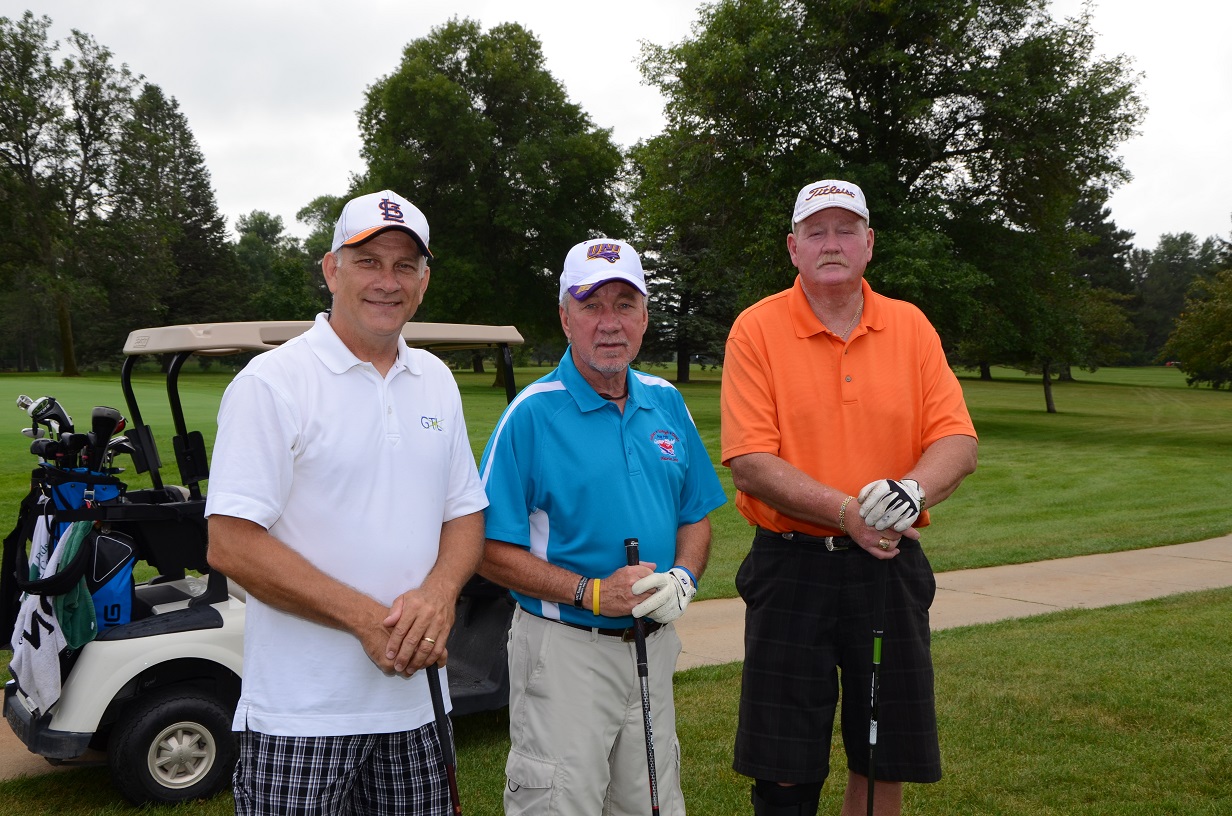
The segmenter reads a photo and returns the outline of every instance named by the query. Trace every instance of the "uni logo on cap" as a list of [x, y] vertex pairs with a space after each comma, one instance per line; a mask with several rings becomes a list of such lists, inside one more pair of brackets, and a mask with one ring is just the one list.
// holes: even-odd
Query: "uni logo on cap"
[[400, 224], [405, 223], [403, 214], [399, 203], [386, 198], [381, 200], [379, 206], [382, 213], [382, 218], [386, 221], [395, 222]]
[[586, 257], [587, 261], [598, 259], [605, 260], [613, 264], [617, 262], [620, 258], [620, 245], [612, 243], [600, 243], [588, 247]]
[[811, 189], [808, 196], [804, 201], [809, 201], [819, 196], [826, 195], [841, 194], [855, 199], [855, 193], [849, 189], [835, 185], [823, 185], [818, 187]]

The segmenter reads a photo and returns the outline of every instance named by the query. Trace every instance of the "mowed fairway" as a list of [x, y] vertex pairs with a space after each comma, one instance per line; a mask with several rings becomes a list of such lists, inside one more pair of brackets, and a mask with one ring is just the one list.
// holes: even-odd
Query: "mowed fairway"
[[[934, 523], [922, 537], [936, 571], [1033, 561], [1199, 540], [1232, 531], [1232, 392], [1186, 388], [1182, 373], [1169, 367], [1077, 371], [1075, 382], [1053, 384], [1059, 414], [1046, 414], [1040, 380], [999, 368], [990, 382], [959, 372], [980, 440], [980, 466], [955, 495], [932, 512]], [[711, 564], [701, 587], [701, 598], [733, 596], [735, 572], [751, 540], [751, 530], [736, 510], [729, 470], [720, 465], [719, 371], [693, 371], [692, 382], [680, 386], [730, 500], [711, 517], [714, 533]], [[0, 397], [11, 403], [19, 393], [55, 395], [80, 427], [87, 427], [93, 405], [112, 405], [127, 413], [116, 374], [66, 380], [55, 376], [0, 375]], [[0, 526], [10, 530], [35, 461], [28, 451], [30, 441], [19, 433], [25, 415], [12, 405], [7, 432], [0, 431]], [[477, 460], [506, 403], [503, 389], [493, 387], [493, 374], [456, 373], [465, 405], [469, 435]], [[190, 428], [200, 430], [212, 448], [218, 403], [231, 375], [223, 373], [194, 373], [181, 376], [180, 388]], [[173, 431], [162, 377], [146, 372], [135, 383], [145, 422], [155, 428], [167, 482], [178, 481], [170, 439]], [[524, 387], [548, 369], [517, 369], [517, 384]], [[148, 476], [125, 475], [132, 487], [148, 486]], [[635, 533], [613, 530], [617, 542]], [[670, 369], [650, 367], [648, 372], [666, 375]], [[585, 443], [578, 443], [578, 457], [585, 457]], [[5, 416], [0, 401], [0, 429]]]
[[[1232, 649], [1227, 649], [1227, 621], [1232, 619], [1232, 590], [1219, 590], [1106, 609], [1065, 612], [1024, 620], [938, 632], [934, 641], [945, 778], [937, 785], [908, 787], [907, 812], [923, 816], [1002, 814], [1009, 816], [1143, 816], [1232, 814]], [[1232, 527], [1232, 393], [1185, 388], [1182, 374], [1171, 368], [1076, 372], [1077, 382], [1054, 385], [1059, 414], [1046, 414], [1039, 380], [999, 369], [990, 383], [960, 375], [981, 441], [981, 468], [937, 513], [923, 540], [938, 571], [1153, 546], [1223, 535]], [[739, 664], [681, 672], [676, 681], [686, 792], [691, 813], [748, 814], [748, 782], [729, 770], [739, 684]], [[0, 783], [0, 799], [11, 813], [64, 815], [131, 812], [100, 769], [78, 769], [62, 774]], [[458, 720], [458, 769], [465, 813], [499, 814], [507, 738], [504, 711]], [[115, 377], [82, 379], [0, 375], [0, 392], [56, 395], [80, 425], [96, 403], [124, 408]], [[732, 596], [734, 572], [749, 544], [749, 530], [730, 503], [714, 515], [715, 542], [701, 597]], [[17, 408], [11, 408], [11, 432], [0, 431], [0, 523], [10, 529], [33, 462]], [[492, 374], [458, 373], [477, 457], [505, 404], [503, 392], [491, 387]], [[719, 459], [719, 374], [695, 370], [693, 382], [681, 387], [712, 458]], [[228, 376], [195, 373], [180, 380], [191, 425], [213, 441], [213, 418]], [[170, 419], [160, 378], [146, 375], [138, 388], [146, 421], [156, 429], [169, 482], [174, 480]], [[837, 741], [821, 812], [837, 814], [845, 764]], [[228, 794], [204, 803], [142, 811], [153, 814], [231, 814]], [[546, 370], [518, 370], [520, 386]], [[730, 473], [718, 467], [731, 499]]]

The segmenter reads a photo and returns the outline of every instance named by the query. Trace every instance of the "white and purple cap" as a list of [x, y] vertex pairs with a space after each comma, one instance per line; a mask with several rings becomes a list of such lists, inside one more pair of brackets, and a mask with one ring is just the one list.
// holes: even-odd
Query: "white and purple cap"
[[832, 207], [844, 208], [859, 215], [867, 222], [869, 218], [869, 212], [864, 194], [859, 186], [843, 180], [827, 179], [807, 185], [798, 192], [792, 219], [793, 227], [816, 212]]
[[647, 291], [643, 269], [637, 252], [626, 242], [608, 238], [596, 238], [577, 244], [567, 254], [560, 279], [559, 298], [563, 299], [566, 291], [579, 301], [584, 300], [605, 283], [618, 280], [627, 282], [644, 295]]
[[413, 238], [424, 256], [431, 258], [432, 254], [429, 250], [429, 226], [423, 213], [405, 198], [389, 190], [363, 195], [350, 200], [344, 207], [336, 224], [332, 249], [335, 254], [342, 246], [357, 246], [383, 232], [394, 229], [405, 232]]

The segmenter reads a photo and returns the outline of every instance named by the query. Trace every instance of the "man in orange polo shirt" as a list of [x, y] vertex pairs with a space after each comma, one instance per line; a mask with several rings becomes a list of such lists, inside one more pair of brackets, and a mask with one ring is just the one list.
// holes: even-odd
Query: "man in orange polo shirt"
[[841, 682], [841, 723], [849, 771], [842, 815], [864, 815], [867, 800], [874, 580], [879, 569], [887, 569], [874, 798], [877, 814], [900, 814], [903, 782], [934, 782], [941, 776], [934, 702], [928, 614], [936, 583], [919, 541], [930, 508], [949, 496], [976, 467], [977, 441], [959, 383], [947, 363], [936, 331], [917, 307], [876, 294], [862, 277], [875, 245], [861, 188], [843, 180], [824, 180], [805, 186], [797, 197], [786, 248], [799, 273], [792, 288], [760, 301], [738, 316], [727, 341], [722, 390], [722, 459], [732, 472], [739, 510], [758, 531], [737, 576], [737, 587], [746, 604], [746, 651], [734, 770], [756, 779], [751, 796], [756, 816], [807, 816], [816, 813], [821, 787], [828, 773], [830, 742]]

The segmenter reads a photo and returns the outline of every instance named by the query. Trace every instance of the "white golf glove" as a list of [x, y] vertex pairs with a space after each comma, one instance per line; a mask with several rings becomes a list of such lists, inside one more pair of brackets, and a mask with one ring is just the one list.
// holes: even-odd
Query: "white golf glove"
[[662, 624], [670, 623], [681, 616], [689, 603], [696, 594], [697, 588], [688, 573], [682, 568], [674, 567], [665, 573], [653, 573], [637, 581], [632, 587], [632, 593], [639, 595], [654, 590], [654, 594], [633, 608], [632, 613], [635, 617], [649, 617]]
[[894, 480], [885, 479], [871, 482], [860, 491], [856, 499], [860, 502], [859, 513], [866, 523], [878, 530], [884, 530], [891, 527], [898, 532], [904, 532], [915, 522], [921, 512], [924, 499], [922, 487], [913, 479]]

